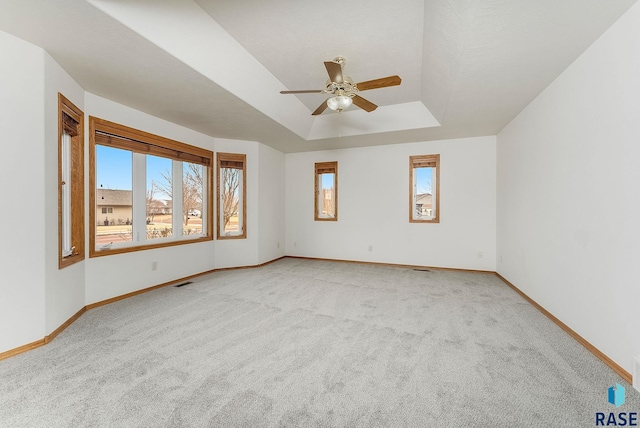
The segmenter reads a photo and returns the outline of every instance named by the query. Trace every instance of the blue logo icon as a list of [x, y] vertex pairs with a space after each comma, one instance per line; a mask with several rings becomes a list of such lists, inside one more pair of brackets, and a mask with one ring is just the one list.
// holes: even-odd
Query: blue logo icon
[[616, 406], [616, 408], [624, 404], [625, 400], [625, 388], [616, 382], [615, 388], [614, 386], [608, 388], [608, 402]]

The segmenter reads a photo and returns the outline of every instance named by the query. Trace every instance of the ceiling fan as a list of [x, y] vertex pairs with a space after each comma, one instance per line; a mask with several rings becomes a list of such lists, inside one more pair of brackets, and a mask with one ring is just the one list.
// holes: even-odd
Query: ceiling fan
[[333, 95], [320, 105], [311, 115], [320, 115], [327, 107], [339, 113], [353, 104], [368, 112], [375, 110], [379, 106], [356, 94], [360, 91], [400, 85], [401, 81], [400, 77], [396, 75], [386, 77], [358, 83], [354, 83], [350, 77], [343, 74], [343, 67], [346, 60], [342, 57], [338, 57], [330, 61], [325, 61], [324, 64], [329, 76], [325, 89], [317, 90], [305, 90], [283, 91], [279, 93], [284, 94], [319, 93], [333, 94]]

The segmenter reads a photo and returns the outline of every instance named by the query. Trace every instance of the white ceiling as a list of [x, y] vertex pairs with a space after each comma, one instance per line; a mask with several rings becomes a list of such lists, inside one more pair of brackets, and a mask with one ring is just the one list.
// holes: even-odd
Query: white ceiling
[[[0, 29], [44, 48], [85, 90], [215, 137], [259, 141], [285, 152], [327, 149], [496, 134], [637, 0], [406, 0], [399, 2], [376, 0], [337, 1], [263, 0], [1, 0], [0, 5]], [[403, 78], [400, 86], [361, 92], [361, 96], [381, 106], [370, 114], [353, 107], [339, 115], [328, 111], [314, 118], [310, 114], [325, 98], [322, 94], [280, 95], [279, 90], [323, 89], [327, 77], [323, 62], [340, 55], [348, 59], [344, 71], [357, 82], [398, 74]]]

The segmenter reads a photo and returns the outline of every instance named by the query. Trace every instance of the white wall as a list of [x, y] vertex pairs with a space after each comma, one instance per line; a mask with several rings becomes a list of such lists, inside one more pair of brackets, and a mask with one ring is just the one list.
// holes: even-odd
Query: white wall
[[[287, 255], [481, 270], [495, 271], [495, 137], [473, 138], [291, 154], [286, 154], [286, 211]], [[440, 154], [441, 171], [440, 176], [440, 223], [434, 224], [409, 223], [409, 155]], [[338, 161], [338, 222], [314, 222], [314, 162]], [[483, 258], [478, 258], [478, 252], [483, 252]]]
[[[88, 259], [86, 263], [86, 305], [195, 274], [213, 269], [214, 263], [215, 245], [213, 240], [201, 243], [154, 249]], [[89, 93], [85, 93], [85, 114], [115, 122], [147, 132], [214, 151], [215, 142], [213, 138], [163, 120]], [[151, 271], [152, 262], [157, 262], [157, 270]], [[90, 230], [87, 222], [87, 249]]]
[[632, 371], [632, 355], [640, 355], [640, 288], [638, 280], [637, 264], [640, 259], [640, 167], [640, 2], [634, 6], [530, 105], [498, 135], [497, 271], [588, 341], [628, 371]]
[[45, 168], [44, 155], [44, 52], [39, 48], [0, 31], [0, 105], [0, 129], [2, 133], [2, 155], [0, 159], [0, 179], [3, 184], [0, 222], [3, 226], [0, 241], [0, 353], [41, 339], [45, 336], [45, 247], [43, 243], [46, 234], [45, 223], [49, 215], [44, 199]]
[[286, 243], [285, 236], [285, 154], [260, 143], [259, 148], [259, 181], [258, 185], [259, 209], [258, 230], [259, 234], [258, 263], [264, 263], [284, 256]]
[[[45, 132], [44, 147], [45, 177], [44, 184], [45, 222], [46, 310], [46, 334], [50, 333], [58, 328], [85, 305], [85, 263], [81, 262], [68, 266], [63, 269], [58, 269], [58, 93], [60, 92], [76, 106], [82, 110], [84, 106], [84, 91], [45, 51], [44, 56], [44, 72]], [[88, 189], [85, 187], [85, 200], [88, 200]], [[89, 131], [86, 127], [85, 133]]]

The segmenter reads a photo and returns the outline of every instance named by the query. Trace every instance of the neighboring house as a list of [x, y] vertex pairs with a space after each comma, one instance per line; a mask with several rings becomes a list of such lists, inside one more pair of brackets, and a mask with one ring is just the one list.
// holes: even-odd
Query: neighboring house
[[127, 190], [98, 189], [96, 196], [96, 221], [97, 225], [119, 225], [131, 223], [132, 215], [132, 190]]
[[432, 216], [432, 194], [428, 193], [417, 194], [416, 201], [416, 211], [419, 215], [424, 216]]
[[335, 215], [334, 188], [330, 188], [328, 189], [323, 189], [322, 200], [322, 214], [330, 217], [334, 217]]
[[153, 199], [151, 200], [147, 200], [147, 217], [151, 218], [154, 216], [159, 215], [172, 214], [172, 206], [171, 201], [165, 201]]
[[[98, 226], [109, 225], [124, 225], [131, 224], [132, 218], [132, 191], [126, 190], [98, 189], [96, 199], [96, 222]], [[172, 210], [172, 206], [171, 201], [165, 201], [153, 199], [147, 202], [147, 216], [152, 222], [153, 216], [171, 214]]]
[[161, 202], [159, 203], [163, 205], [161, 214], [172, 214], [173, 210], [173, 205], [172, 200], [168, 199], [170, 200], [154, 201], [155, 202]]

